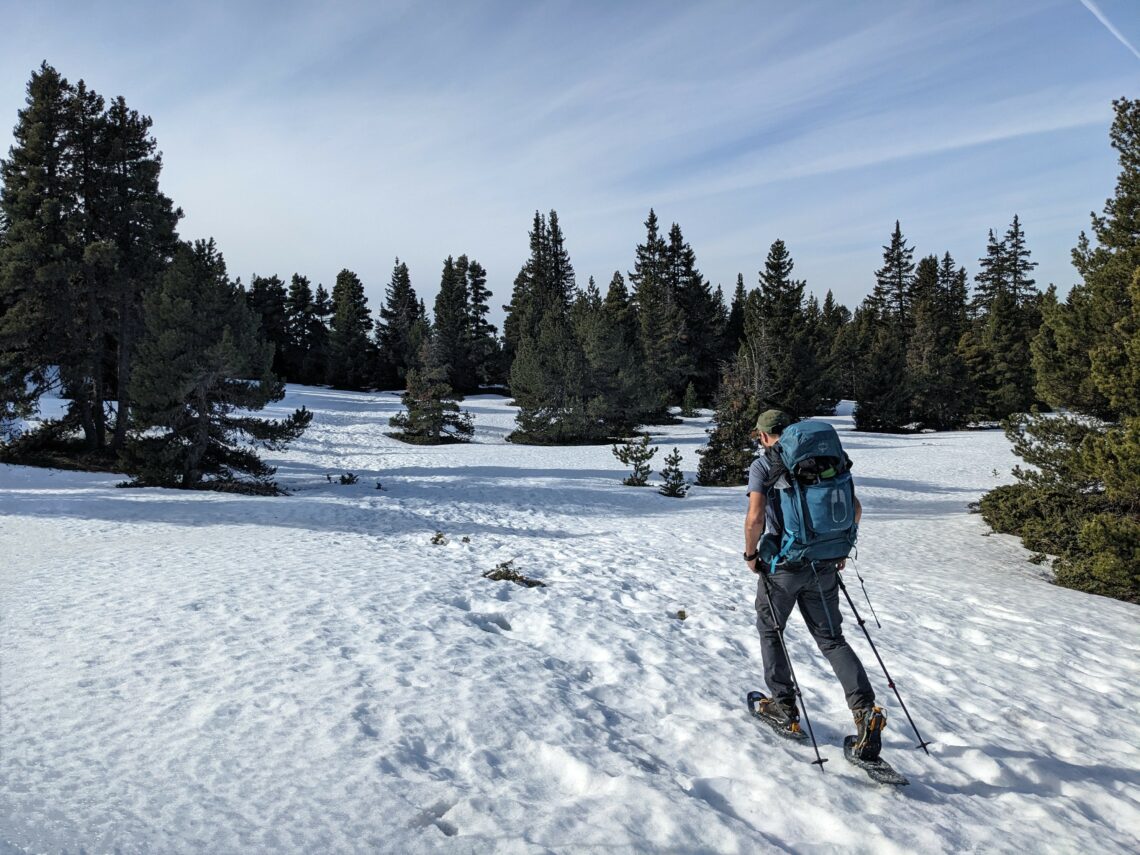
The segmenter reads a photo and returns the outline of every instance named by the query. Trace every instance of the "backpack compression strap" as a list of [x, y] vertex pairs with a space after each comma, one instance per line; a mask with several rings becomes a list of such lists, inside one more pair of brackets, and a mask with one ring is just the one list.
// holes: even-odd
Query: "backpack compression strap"
[[774, 574], [777, 566], [788, 554], [794, 542], [794, 538], [785, 531], [781, 550], [778, 554], [774, 556], [770, 564], [769, 575]]

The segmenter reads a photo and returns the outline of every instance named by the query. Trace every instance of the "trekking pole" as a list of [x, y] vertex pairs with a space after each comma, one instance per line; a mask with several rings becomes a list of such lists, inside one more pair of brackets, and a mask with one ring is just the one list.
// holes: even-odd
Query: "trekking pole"
[[930, 755], [926, 746], [933, 743], [923, 740], [901, 697], [898, 690], [874, 644], [862, 618], [859, 614], [852, 599], [849, 594], [840, 574], [836, 573], [836, 577], [840, 588], [843, 592], [850, 606], [858, 624], [863, 631], [886, 678], [889, 686], [894, 692], [919, 742], [916, 748], [922, 748], [927, 755]]
[[823, 765], [827, 760], [821, 757], [803, 698], [784, 639], [783, 629], [776, 620], [776, 615], [770, 593], [768, 578], [766, 573], [760, 572], [763, 583], [771, 617], [776, 626], [780, 646], [788, 665], [794, 691], [804, 715], [805, 722], [817, 759], [811, 763], [818, 766], [823, 773]]
[[864, 581], [859, 572], [856, 563], [853, 559], [849, 558], [847, 559], [851, 564], [856, 575], [859, 580], [868, 605], [875, 620], [877, 627], [883, 629], [878, 619], [872, 604], [870, 602], [868, 593], [866, 589]]

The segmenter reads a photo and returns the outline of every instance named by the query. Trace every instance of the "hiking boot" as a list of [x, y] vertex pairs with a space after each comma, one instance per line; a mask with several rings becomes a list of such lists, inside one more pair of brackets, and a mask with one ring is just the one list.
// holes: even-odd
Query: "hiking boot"
[[790, 735], [803, 734], [799, 724], [799, 716], [794, 701], [790, 704], [773, 699], [765, 697], [758, 701], [756, 709], [758, 714], [767, 719], [774, 728], [785, 732]]
[[881, 749], [881, 733], [886, 724], [886, 714], [879, 706], [857, 708], [852, 711], [856, 727], [856, 740], [852, 747], [852, 752], [857, 759], [871, 761], [878, 759]]

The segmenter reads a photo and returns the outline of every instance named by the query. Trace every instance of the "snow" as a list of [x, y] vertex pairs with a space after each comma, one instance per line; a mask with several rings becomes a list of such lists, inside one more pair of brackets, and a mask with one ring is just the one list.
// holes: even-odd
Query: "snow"
[[[469, 398], [478, 434], [470, 446], [412, 447], [383, 436], [399, 397], [290, 386], [275, 416], [303, 404], [315, 412], [310, 432], [274, 461], [292, 496], [281, 498], [114, 488], [120, 477], [0, 466], [0, 853], [501, 852], [1135, 852], [1140, 834], [1140, 608], [1052, 586], [1014, 538], [991, 534], [966, 505], [1008, 477], [1014, 460], [1000, 431], [897, 436], [845, 433], [864, 509], [858, 565], [883, 627], [876, 626], [852, 572], [847, 585], [930, 751], [924, 755], [846, 605], [847, 631], [890, 715], [883, 755], [913, 781], [901, 791], [881, 788], [841, 758], [842, 736], [853, 730], [840, 688], [796, 616], [787, 639], [827, 766], [816, 769], [810, 747], [780, 742], [745, 712], [744, 692], [764, 686], [752, 603], [757, 583], [741, 562], [744, 490], [695, 487], [683, 501], [619, 484], [625, 472], [607, 447], [542, 448], [507, 445], [514, 411], [502, 397]], [[676, 445], [692, 478], [708, 414], [654, 431], [656, 469]], [[480, 576], [505, 561], [548, 587], [530, 589]], [[850, 409], [830, 421], [850, 431]], [[350, 470], [360, 483], [337, 483]]]

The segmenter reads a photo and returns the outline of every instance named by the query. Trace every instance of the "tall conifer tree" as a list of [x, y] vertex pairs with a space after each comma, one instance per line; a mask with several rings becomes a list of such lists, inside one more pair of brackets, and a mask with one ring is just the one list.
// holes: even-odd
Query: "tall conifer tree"
[[487, 271], [478, 261], [472, 259], [467, 269], [467, 291], [469, 303], [469, 327], [470, 355], [475, 383], [481, 386], [497, 385], [505, 381], [502, 360], [502, 351], [497, 334], [497, 328], [488, 321], [490, 290], [486, 287]]
[[701, 399], [710, 399], [718, 381], [718, 369], [717, 364], [728, 319], [722, 296], [719, 291], [714, 292], [697, 268], [695, 252], [684, 239], [680, 226], [674, 223], [671, 227], [665, 253], [666, 284], [674, 296], [682, 320], [681, 349], [680, 354], [683, 360], [684, 373], [677, 381], [681, 388], [671, 388], [670, 394], [673, 401], [679, 401], [685, 387], [693, 382]]
[[445, 260], [442, 272], [440, 288], [435, 301], [432, 333], [433, 339], [432, 358], [437, 361], [433, 367], [438, 369], [450, 387], [462, 393], [472, 391], [476, 384], [471, 352], [471, 315], [467, 292], [467, 274], [469, 262], [464, 254], [457, 261], [450, 256]]
[[574, 272], [556, 215], [552, 210], [549, 221], [536, 212], [530, 239], [531, 256], [516, 281], [506, 326], [516, 338], [516, 354], [510, 370], [511, 391], [520, 408], [517, 417], [518, 429], [510, 436], [513, 441], [533, 443], [563, 443], [595, 438], [603, 432], [603, 425], [587, 411], [589, 392], [585, 355], [575, 333], [570, 310], [575, 292]]
[[381, 369], [381, 386], [399, 386], [405, 383], [409, 370], [416, 366], [419, 352], [423, 344], [423, 329], [427, 322], [422, 305], [411, 283], [408, 266], [397, 257], [385, 294], [385, 300], [379, 312], [380, 320], [376, 329], [376, 339]]
[[913, 311], [914, 325], [907, 352], [908, 384], [911, 394], [911, 417], [923, 427], [941, 430], [963, 427], [971, 410], [969, 377], [957, 346], [967, 321], [965, 270], [956, 266], [948, 251], [940, 262], [934, 255], [920, 259], [916, 270]]
[[747, 294], [745, 288], [743, 274], [738, 274], [736, 284], [725, 327], [721, 351], [718, 357], [718, 363], [734, 358], [742, 342], [744, 335], [744, 315]]
[[[70, 402], [69, 417], [82, 426], [89, 449], [102, 448], [107, 440], [106, 403], [118, 400], [115, 444], [125, 435], [126, 392], [134, 342], [138, 335], [141, 297], [167, 263], [175, 243], [175, 226], [181, 214], [157, 188], [162, 163], [149, 132], [150, 120], [128, 109], [120, 97], [107, 109], [102, 99], [81, 81], [74, 87], [45, 62], [28, 83], [27, 107], [20, 111], [10, 156], [1, 163], [0, 213], [8, 225], [0, 254], [0, 372], [14, 408], [26, 408], [49, 381], [57, 382]], [[28, 379], [34, 382], [32, 394], [24, 394]]]
[[287, 308], [288, 295], [285, 284], [277, 275], [261, 276], [255, 274], [251, 277], [249, 289], [245, 292], [247, 303], [258, 320], [262, 337], [274, 347], [273, 372], [279, 377], [287, 377], [287, 366], [289, 339]]
[[783, 241], [778, 239], [770, 247], [763, 270], [759, 273], [759, 288], [747, 296], [744, 319], [745, 343], [741, 348], [742, 368], [749, 374], [760, 408], [777, 407], [801, 418], [815, 415], [834, 407], [834, 402], [825, 400], [827, 386], [814, 326], [807, 320], [804, 296], [806, 282], [792, 278], [794, 262]]
[[163, 159], [151, 134], [152, 120], [127, 107], [121, 95], [112, 101], [106, 113], [105, 127], [109, 174], [105, 210], [108, 240], [114, 247], [114, 266], [110, 281], [109, 301], [115, 362], [114, 385], [117, 390], [116, 423], [112, 446], [116, 451], [125, 445], [129, 423], [129, 391], [137, 344], [144, 332], [143, 303], [146, 294], [155, 288], [177, 249], [176, 226], [183, 213], [160, 191], [159, 183]]
[[668, 405], [678, 398], [690, 365], [685, 352], [685, 337], [684, 317], [673, 288], [669, 287], [667, 246], [658, 229], [656, 213], [651, 209], [645, 222], [647, 239], [637, 247], [634, 271], [628, 275], [633, 285], [632, 298], [639, 324], [639, 341], [646, 377], [647, 397], [650, 402], [647, 418], [663, 417]]
[[336, 388], [353, 389], [363, 389], [372, 381], [373, 365], [369, 335], [372, 325], [362, 282], [356, 274], [344, 268], [338, 273], [332, 293], [332, 313], [327, 370], [327, 382]]
[[303, 383], [312, 382], [305, 372], [311, 345], [310, 336], [315, 318], [312, 289], [310, 279], [294, 272], [291, 279], [285, 302], [285, 319], [286, 341], [284, 353], [284, 362], [285, 368], [282, 377], [292, 382]]
[[914, 250], [906, 243], [900, 224], [897, 220], [889, 244], [883, 247], [883, 266], [875, 272], [876, 282], [873, 292], [865, 301], [867, 330], [859, 375], [859, 397], [855, 414], [856, 429], [890, 432], [902, 430], [911, 422], [910, 403], [911, 399], [907, 371], [907, 349], [913, 329], [912, 307], [915, 265], [913, 261]]

